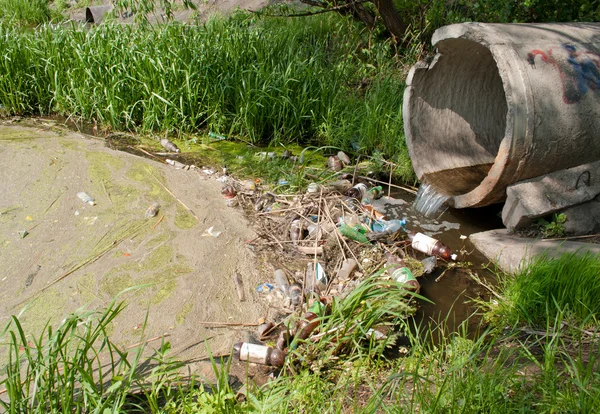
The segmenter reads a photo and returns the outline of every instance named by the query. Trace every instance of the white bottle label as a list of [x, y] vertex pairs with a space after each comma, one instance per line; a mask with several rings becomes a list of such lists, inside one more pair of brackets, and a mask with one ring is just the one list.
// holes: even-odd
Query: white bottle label
[[412, 247], [416, 250], [420, 251], [427, 254], [431, 256], [434, 247], [437, 242], [437, 240], [425, 235], [421, 233], [417, 233], [414, 237], [412, 241]]
[[253, 344], [247, 343], [243, 343], [240, 350], [240, 361], [247, 361], [251, 362], [266, 365], [267, 352], [268, 348], [262, 345]]

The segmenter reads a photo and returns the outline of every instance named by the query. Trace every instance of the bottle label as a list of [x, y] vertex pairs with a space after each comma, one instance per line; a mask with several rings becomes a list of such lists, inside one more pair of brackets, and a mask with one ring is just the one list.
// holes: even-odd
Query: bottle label
[[267, 355], [268, 347], [261, 345], [254, 344], [248, 343], [243, 343], [240, 350], [240, 361], [247, 361], [251, 362], [265, 365], [267, 362]]
[[412, 241], [412, 247], [416, 250], [420, 251], [427, 254], [431, 256], [435, 245], [437, 242], [437, 240], [425, 235], [421, 233], [417, 233]]
[[392, 274], [392, 279], [393, 279], [400, 283], [406, 283], [413, 280], [416, 281], [415, 277], [409, 269], [405, 267], [401, 267], [403, 268], [396, 269]]

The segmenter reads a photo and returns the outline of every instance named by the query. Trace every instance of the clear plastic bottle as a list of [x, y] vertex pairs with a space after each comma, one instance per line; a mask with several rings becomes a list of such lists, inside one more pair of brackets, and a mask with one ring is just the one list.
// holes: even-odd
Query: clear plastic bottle
[[342, 264], [342, 265], [337, 274], [337, 279], [341, 281], [341, 280], [345, 280], [349, 279], [351, 274], [355, 270], [358, 265], [356, 261], [353, 259], [346, 259]]
[[282, 269], [277, 269], [274, 273], [274, 277], [276, 285], [280, 289], [284, 296], [289, 297], [289, 292], [290, 286], [287, 277], [285, 273]]
[[370, 204], [375, 200], [380, 198], [383, 194], [383, 190], [381, 186], [375, 186], [377, 187], [373, 187], [365, 192], [361, 201], [362, 204]]
[[452, 254], [452, 250], [438, 240], [419, 232], [409, 231], [407, 233], [409, 240], [411, 240], [411, 246], [416, 250], [424, 253], [430, 256], [434, 255], [442, 258], [446, 260], [456, 260], [456, 255]]
[[339, 151], [337, 154], [338, 159], [344, 164], [346, 165], [350, 165], [351, 164], [351, 160], [350, 159], [346, 153], [342, 151]]
[[241, 361], [246, 361], [266, 365], [278, 367], [282, 367], [285, 361], [286, 353], [277, 348], [272, 348], [267, 346], [248, 343], [240, 343], [242, 342], [234, 344], [234, 356]]
[[298, 283], [293, 283], [289, 286], [289, 290], [288, 290], [292, 305], [297, 306], [301, 304], [302, 302], [302, 290], [303, 290], [302, 286]]
[[166, 138], [164, 138], [159, 141], [162, 147], [169, 152], [171, 152], [180, 153], [180, 149], [172, 142], [168, 139]]
[[367, 192], [368, 188], [364, 183], [360, 183], [355, 185], [346, 192], [346, 196], [354, 198], [358, 200], [362, 200]]
[[94, 199], [91, 196], [84, 192], [79, 192], [78, 194], [77, 192], [77, 197], [82, 201], [92, 206], [93, 206], [96, 204]]

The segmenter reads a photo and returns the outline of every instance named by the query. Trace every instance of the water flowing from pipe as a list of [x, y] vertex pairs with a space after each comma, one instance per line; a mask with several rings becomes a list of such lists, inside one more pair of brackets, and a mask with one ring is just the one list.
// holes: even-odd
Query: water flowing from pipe
[[449, 198], [449, 196], [440, 193], [432, 186], [424, 182], [423, 182], [419, 188], [416, 198], [413, 205], [414, 209], [419, 213], [428, 218], [432, 218], [436, 216], [436, 214]]

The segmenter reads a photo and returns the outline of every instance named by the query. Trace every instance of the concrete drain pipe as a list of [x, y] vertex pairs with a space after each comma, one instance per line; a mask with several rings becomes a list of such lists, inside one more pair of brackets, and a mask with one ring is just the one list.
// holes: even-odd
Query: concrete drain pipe
[[419, 62], [410, 70], [404, 95], [403, 114], [407, 144], [416, 174], [421, 181], [427, 182], [440, 192], [450, 196], [448, 203], [456, 208], [485, 206], [505, 200], [507, 186], [520, 181], [600, 159], [600, 24], [592, 23], [566, 24], [494, 24], [464, 23], [440, 28], [433, 35], [432, 42], [438, 51], [431, 62]]

